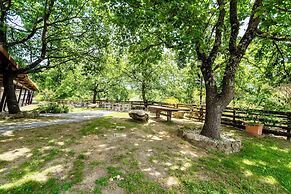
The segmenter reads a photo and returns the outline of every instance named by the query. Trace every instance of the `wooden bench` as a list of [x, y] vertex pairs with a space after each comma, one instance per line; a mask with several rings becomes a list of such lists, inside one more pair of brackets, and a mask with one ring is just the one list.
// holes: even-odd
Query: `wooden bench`
[[[172, 113], [175, 112], [181, 111], [181, 109], [167, 107], [159, 106], [148, 106], [149, 109], [154, 111], [156, 114], [156, 118], [159, 118], [161, 114], [162, 115], [167, 116], [167, 121], [171, 121]], [[164, 114], [161, 112], [166, 112], [166, 114]]]

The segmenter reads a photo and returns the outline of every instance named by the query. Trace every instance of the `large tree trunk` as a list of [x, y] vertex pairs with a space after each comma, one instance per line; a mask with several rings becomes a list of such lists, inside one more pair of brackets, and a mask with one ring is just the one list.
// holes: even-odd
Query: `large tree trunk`
[[220, 137], [220, 133], [221, 119], [223, 108], [221, 105], [221, 103], [218, 99], [216, 95], [217, 94], [212, 91], [209, 91], [206, 86], [206, 111], [205, 120], [203, 128], [200, 134], [214, 139], [219, 139]]
[[8, 108], [9, 114], [15, 114], [20, 112], [19, 104], [18, 104], [16, 95], [15, 91], [15, 87], [13, 81], [16, 76], [12, 71], [5, 71], [3, 74], [3, 80], [4, 92], [6, 95], [6, 100]]
[[210, 71], [203, 69], [206, 89], [206, 109], [205, 122], [201, 134], [208, 137], [215, 139], [219, 139], [220, 135], [221, 117], [223, 112], [226, 107], [231, 101], [233, 99], [234, 93], [235, 71], [239, 61], [236, 57], [230, 60], [225, 71], [224, 76], [223, 83], [222, 92], [218, 93], [215, 81], [213, 76], [209, 76], [211, 75]]
[[95, 88], [93, 91], [93, 96], [92, 103], [95, 104], [96, 102], [97, 94], [97, 90]]

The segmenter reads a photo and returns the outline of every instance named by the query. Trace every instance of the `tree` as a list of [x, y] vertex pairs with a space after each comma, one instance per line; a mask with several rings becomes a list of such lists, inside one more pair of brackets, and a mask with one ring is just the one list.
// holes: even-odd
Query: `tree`
[[29, 0], [25, 1], [19, 0], [13, 2], [10, 0], [4, 0], [0, 2], [1, 13], [0, 16], [0, 45], [10, 52], [16, 59], [20, 65], [20, 69], [14, 70], [9, 66], [8, 61], [2, 61], [1, 67], [0, 71], [3, 75], [4, 92], [6, 96], [9, 113], [18, 113], [20, 110], [16, 98], [13, 81], [19, 74], [25, 74], [42, 71], [73, 60], [77, 58], [77, 54], [72, 52], [72, 47], [71, 42], [78, 41], [87, 31], [82, 30], [86, 28], [80, 28], [87, 17], [84, 13], [85, 4], [80, 1], [67, 1], [45, 0], [38, 2]]
[[[290, 40], [290, 36], [283, 36], [290, 33], [286, 28], [274, 25], [280, 22], [284, 27], [289, 26], [285, 20], [288, 15], [288, 10], [283, 8], [288, 6], [285, 1], [278, 1], [271, 0], [267, 1], [263, 4], [262, 0], [256, 0], [250, 4], [243, 1], [237, 0], [223, 1], [225, 0], [219, 0], [215, 1], [161, 1], [158, 3], [155, 1], [146, 1], [140, 2], [124, 1], [123, 4], [118, 1], [112, 1], [113, 6], [110, 8], [116, 11], [116, 15], [125, 18], [122, 24], [132, 29], [132, 24], [139, 25], [134, 28], [141, 28], [150, 29], [152, 33], [158, 37], [158, 41], [151, 44], [162, 44], [168, 47], [185, 52], [191, 53], [195, 53], [198, 59], [201, 63], [200, 67], [204, 80], [206, 91], [206, 116], [204, 125], [201, 134], [215, 139], [220, 139], [220, 129], [222, 112], [234, 97], [235, 77], [238, 67], [252, 41], [258, 37], [266, 39], [271, 39], [275, 41], [286, 41]], [[244, 32], [241, 28], [242, 22], [246, 22]], [[129, 22], [129, 18], [139, 20]], [[139, 19], [143, 17], [143, 22]]]
[[161, 70], [160, 66], [158, 62], [161, 60], [162, 52], [162, 48], [155, 45], [151, 45], [151, 41], [155, 39], [149, 32], [137, 31], [137, 39], [136, 36], [131, 37], [133, 41], [129, 47], [129, 52], [127, 53], [128, 59], [128, 64], [123, 72], [131, 79], [131, 81], [138, 89], [140, 91], [141, 97], [144, 103], [145, 109], [147, 106], [149, 92], [157, 87], [157, 82], [160, 76], [159, 73]]

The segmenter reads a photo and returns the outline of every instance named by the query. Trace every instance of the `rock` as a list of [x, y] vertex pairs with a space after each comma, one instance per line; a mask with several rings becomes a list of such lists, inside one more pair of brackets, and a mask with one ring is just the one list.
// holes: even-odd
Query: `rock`
[[31, 119], [37, 118], [39, 116], [39, 112], [35, 111], [22, 111], [24, 112], [20, 112], [16, 114], [9, 114], [5, 112], [1, 113], [0, 116], [0, 120], [9, 119], [18, 119], [22, 118]]
[[207, 149], [215, 149], [223, 152], [227, 154], [239, 152], [241, 147], [241, 141], [239, 140], [237, 140], [227, 136], [221, 135], [221, 139], [219, 140], [212, 139], [205, 136], [199, 134], [199, 131], [195, 131], [191, 130], [185, 131], [179, 130], [178, 133], [178, 135], [186, 140], [195, 146]]
[[98, 106], [98, 104], [88, 104], [88, 108], [97, 108]]
[[141, 110], [133, 110], [129, 112], [129, 116], [133, 119], [139, 121], [147, 122], [149, 118], [149, 116], [145, 111]]

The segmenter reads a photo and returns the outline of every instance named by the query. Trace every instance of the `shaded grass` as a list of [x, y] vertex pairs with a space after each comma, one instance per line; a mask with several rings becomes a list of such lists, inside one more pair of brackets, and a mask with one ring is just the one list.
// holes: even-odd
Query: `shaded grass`
[[52, 178], [45, 182], [30, 181], [18, 186], [16, 186], [12, 188], [6, 189], [0, 189], [0, 193], [14, 194], [25, 193], [53, 193], [51, 194], [61, 193], [68, 190], [74, 185], [82, 181], [83, 179], [83, 170], [85, 166], [84, 164], [85, 156], [81, 154], [76, 158], [76, 159], [73, 164], [73, 166], [69, 173], [69, 177], [66, 180], [62, 181], [58, 179]]
[[63, 188], [62, 189], [62, 184], [60, 184], [60, 181], [56, 179], [49, 179], [47, 182], [43, 183], [35, 181], [30, 181], [20, 186], [14, 187], [8, 190], [0, 189], [0, 193], [11, 194], [24, 194], [28, 193], [49, 194], [55, 194], [60, 193], [60, 192]]
[[12, 169], [6, 176], [11, 180], [16, 180], [21, 178], [28, 173], [37, 171], [41, 169], [46, 163], [52, 160], [58, 156], [60, 152], [58, 149], [54, 148], [45, 152], [44, 154], [39, 151], [38, 149], [35, 149], [34, 148], [32, 157], [27, 161], [26, 161], [16, 168]]
[[9, 164], [9, 162], [7, 161], [0, 160], [0, 169], [5, 167], [5, 166]]
[[[114, 129], [119, 127], [121, 126], [127, 129], [130, 129], [138, 126], [141, 125], [141, 124], [128, 119], [114, 119], [111, 117], [101, 117], [89, 123], [83, 128], [80, 131], [82, 135], [97, 134], [101, 134], [106, 132], [106, 130], [110, 129]], [[118, 130], [122, 130], [122, 127], [121, 129]]]
[[142, 172], [138, 171], [130, 172], [126, 172], [122, 169], [118, 167], [110, 166], [107, 169], [108, 176], [102, 177], [96, 180], [95, 182], [96, 186], [94, 190], [96, 194], [102, 193], [102, 188], [103, 188], [109, 185], [110, 181], [114, 181], [118, 186], [122, 188], [128, 193], [164, 193], [166, 192], [164, 188], [163, 188], [157, 183], [148, 179]]

